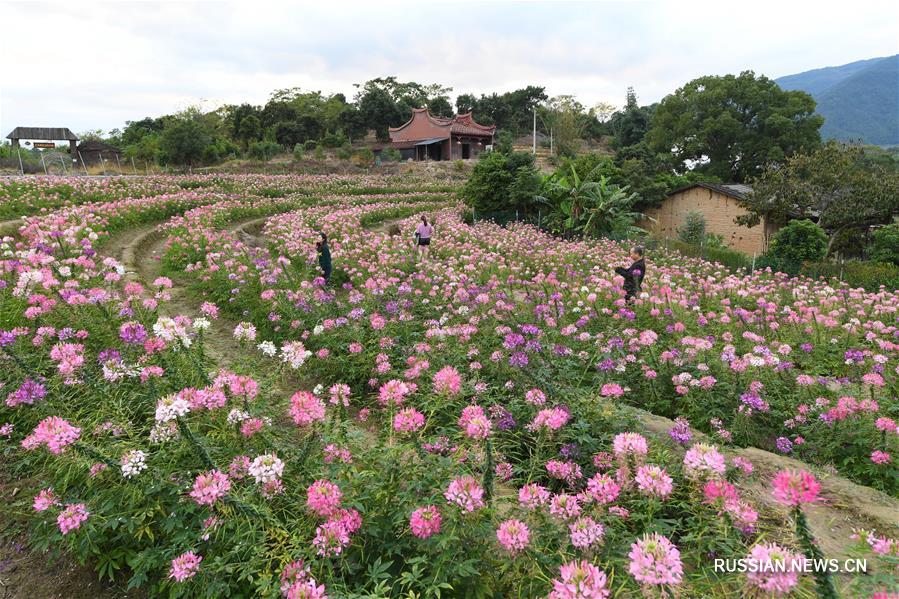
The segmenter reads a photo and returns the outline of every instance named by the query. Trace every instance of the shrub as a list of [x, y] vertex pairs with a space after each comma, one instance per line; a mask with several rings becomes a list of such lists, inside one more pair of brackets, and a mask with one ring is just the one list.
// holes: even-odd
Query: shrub
[[340, 133], [327, 133], [321, 140], [321, 145], [326, 148], [341, 148], [349, 144], [349, 141], [346, 136]]
[[293, 149], [293, 157], [294, 161], [300, 161], [304, 157], [305, 149], [303, 145], [299, 143], [296, 143]]
[[873, 242], [870, 257], [872, 261], [893, 264], [899, 266], [899, 223], [895, 223], [876, 230], [873, 235]]
[[771, 243], [770, 250], [771, 255], [776, 259], [798, 264], [805, 262], [821, 260], [827, 254], [828, 240], [826, 232], [816, 224], [809, 220], [804, 219], [792, 221], [776, 233]]
[[345, 144], [337, 149], [335, 154], [338, 159], [343, 160], [349, 160], [352, 155], [352, 149], [349, 144]]
[[684, 225], [678, 229], [678, 237], [680, 241], [691, 244], [700, 245], [704, 243], [706, 235], [705, 231], [706, 227], [706, 221], [704, 215], [698, 211], [691, 211], [686, 216]]
[[482, 155], [481, 159], [475, 164], [472, 174], [462, 190], [462, 195], [467, 204], [479, 211], [486, 212], [515, 209], [527, 211], [535, 206], [535, 198], [539, 189], [539, 177], [534, 167], [534, 158], [532, 154], [517, 152], [505, 153], [494, 151]]
[[354, 152], [352, 156], [353, 163], [361, 167], [366, 167], [371, 166], [374, 161], [374, 154], [369, 148], [364, 148]]
[[685, 256], [701, 258], [713, 262], [718, 262], [730, 270], [735, 272], [741, 269], [750, 269], [752, 265], [752, 259], [747, 255], [741, 252], [724, 247], [715, 247], [711, 245], [698, 245], [690, 244], [677, 240], [672, 240], [668, 242], [669, 247], [676, 250]]
[[304, 142], [303, 146], [306, 151], [313, 151], [317, 149], [319, 144], [316, 140], [310, 139]]
[[397, 162], [401, 160], [401, 154], [399, 150], [393, 147], [389, 147], [382, 151], [381, 156], [382, 161]]
[[326, 156], [324, 150], [321, 146], [316, 146], [314, 149], [314, 156], [315, 160], [322, 161], [326, 159]]
[[801, 270], [801, 274], [814, 278], [822, 277], [841, 280], [853, 288], [862, 288], [868, 291], [876, 291], [883, 285], [889, 290], [899, 289], [899, 267], [886, 263], [878, 263], [867, 261], [847, 261], [843, 263], [833, 262], [816, 262], [805, 265]]
[[269, 141], [261, 141], [259, 142], [255, 142], [250, 145], [248, 150], [250, 157], [256, 160], [267, 162], [279, 152], [281, 148], [277, 143]]

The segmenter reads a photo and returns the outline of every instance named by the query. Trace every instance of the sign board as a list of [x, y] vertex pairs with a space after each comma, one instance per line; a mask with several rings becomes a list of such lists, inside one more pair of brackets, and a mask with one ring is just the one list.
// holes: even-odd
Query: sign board
[[51, 142], [34, 142], [32, 147], [39, 148], [53, 149], [56, 147], [55, 143]]

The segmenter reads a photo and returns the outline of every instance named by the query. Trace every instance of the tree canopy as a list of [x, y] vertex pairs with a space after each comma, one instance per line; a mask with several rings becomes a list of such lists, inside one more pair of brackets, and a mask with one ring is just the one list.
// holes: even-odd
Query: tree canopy
[[753, 183], [752, 200], [746, 204], [750, 214], [740, 219], [743, 224], [755, 225], [763, 215], [775, 222], [783, 223], [792, 218], [814, 218], [830, 237], [828, 252], [837, 235], [846, 229], [861, 229], [872, 225], [888, 223], [899, 211], [899, 174], [893, 169], [886, 168], [878, 162], [870, 160], [863, 147], [845, 145], [832, 141], [811, 152], [794, 154], [781, 164], [769, 166]]
[[651, 126], [646, 135], [647, 141], [656, 152], [672, 152], [681, 170], [691, 166], [698, 171], [705, 172], [730, 182], [744, 182], [761, 173], [767, 164], [780, 162], [797, 152], [814, 150], [820, 143], [819, 131], [824, 119], [815, 113], [815, 103], [811, 96], [802, 91], [784, 91], [772, 80], [745, 70], [740, 75], [707, 76], [694, 79], [662, 100], [653, 114]]

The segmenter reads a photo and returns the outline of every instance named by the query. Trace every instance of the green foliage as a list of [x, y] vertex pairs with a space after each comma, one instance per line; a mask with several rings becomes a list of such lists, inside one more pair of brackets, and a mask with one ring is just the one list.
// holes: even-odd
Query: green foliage
[[381, 157], [382, 161], [397, 162], [401, 161], [401, 154], [399, 150], [392, 147], [388, 147], [381, 152]]
[[658, 152], [673, 152], [682, 173], [686, 161], [697, 162], [696, 170], [714, 175], [728, 181], [743, 182], [761, 173], [766, 165], [780, 162], [797, 152], [812, 150], [820, 144], [819, 128], [824, 120], [815, 112], [815, 102], [807, 93], [796, 91], [783, 91], [771, 79], [746, 71], [737, 76], [704, 76], [689, 82], [661, 101], [653, 116], [651, 126], [646, 136], [651, 147]]
[[704, 214], [698, 211], [692, 211], [687, 213], [685, 219], [684, 226], [678, 229], [678, 237], [682, 242], [690, 244], [700, 245], [705, 241], [706, 233], [706, 222]]
[[540, 200], [549, 206], [551, 211], [546, 220], [548, 227], [555, 232], [567, 236], [578, 234], [595, 237], [606, 236], [622, 238], [641, 232], [633, 224], [644, 215], [631, 210], [637, 199], [636, 193], [628, 193], [627, 188], [610, 183], [608, 177], [602, 176], [596, 177], [596, 172], [604, 166], [600, 164], [583, 179], [572, 166], [568, 174], [564, 175], [557, 172], [544, 179]]
[[[690, 244], [677, 240], [665, 240], [666, 246], [677, 251], [685, 256], [694, 257], [721, 264], [734, 273], [742, 269], [749, 270], [752, 265], [751, 257], [739, 251], [730, 249], [716, 242], [700, 245]], [[711, 236], [706, 236], [707, 241]]]
[[656, 105], [640, 107], [637, 102], [637, 97], [633, 88], [628, 87], [625, 107], [612, 115], [609, 123], [614, 136], [614, 147], [622, 148], [641, 143], [648, 130]]
[[519, 152], [506, 153], [493, 151], [481, 155], [461, 193], [466, 203], [480, 212], [487, 212], [507, 210], [519, 210], [524, 213], [529, 213], [536, 208], [536, 196], [539, 190], [540, 180], [534, 166], [534, 158], [531, 154]]
[[198, 162], [202, 159], [204, 150], [211, 140], [210, 134], [200, 121], [195, 115], [185, 114], [168, 122], [162, 134], [159, 144], [162, 158], [165, 162], [175, 164], [193, 164]]
[[871, 225], [887, 223], [899, 212], [899, 174], [871, 161], [864, 148], [829, 142], [817, 150], [792, 156], [783, 164], [767, 168], [759, 178], [754, 181], [752, 199], [746, 206], [751, 213], [737, 220], [742, 224], [757, 225], [762, 215], [774, 222], [784, 222], [792, 217], [801, 218], [816, 217], [820, 226], [828, 233], [832, 245], [837, 234], [846, 229], [863, 229]]
[[349, 160], [352, 156], [353, 153], [352, 148], [349, 144], [345, 144], [337, 149], [335, 153], [336, 157], [341, 160]]
[[870, 254], [870, 259], [877, 262], [890, 263], [899, 266], [899, 223], [894, 223], [877, 229], [873, 234], [873, 241]]
[[548, 99], [543, 87], [527, 86], [527, 87], [501, 94], [482, 95], [478, 98], [472, 94], [461, 94], [456, 101], [456, 111], [461, 114], [473, 112], [479, 122], [496, 125], [498, 129], [509, 132], [513, 136], [529, 133], [532, 129], [533, 110]]
[[305, 149], [303, 144], [297, 143], [294, 147], [292, 152], [293, 160], [298, 162], [303, 159], [305, 153]]
[[374, 161], [374, 153], [368, 148], [363, 148], [352, 152], [352, 161], [359, 166], [370, 167]]
[[281, 146], [279, 144], [268, 141], [261, 141], [250, 144], [249, 149], [249, 156], [255, 160], [266, 162], [270, 160], [281, 150]]
[[798, 264], [822, 259], [827, 254], [828, 239], [824, 230], [809, 219], [793, 220], [776, 233], [771, 242], [769, 252], [777, 259]]
[[339, 148], [350, 143], [345, 135], [337, 133], [328, 133], [322, 137], [320, 142], [323, 147], [328, 148]]
[[307, 151], [314, 151], [318, 148], [319, 144], [316, 140], [307, 140], [303, 145], [304, 149]]

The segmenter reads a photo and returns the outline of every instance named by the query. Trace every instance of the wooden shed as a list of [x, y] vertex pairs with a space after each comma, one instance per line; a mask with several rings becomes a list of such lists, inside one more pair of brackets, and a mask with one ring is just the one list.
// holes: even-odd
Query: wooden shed
[[93, 165], [102, 163], [101, 159], [114, 164], [122, 157], [122, 152], [119, 148], [103, 142], [95, 141], [84, 141], [77, 146], [77, 151], [85, 165]]
[[760, 254], [766, 251], [771, 238], [778, 228], [763, 217], [761, 224], [750, 228], [736, 223], [736, 217], [749, 213], [744, 204], [750, 200], [751, 186], [743, 184], [720, 184], [696, 183], [670, 193], [659, 207], [646, 210], [646, 214], [655, 221], [644, 221], [647, 229], [660, 236], [674, 238], [678, 237], [678, 230], [684, 226], [688, 212], [698, 212], [704, 214], [707, 233], [721, 235], [728, 247], [750, 254]]

